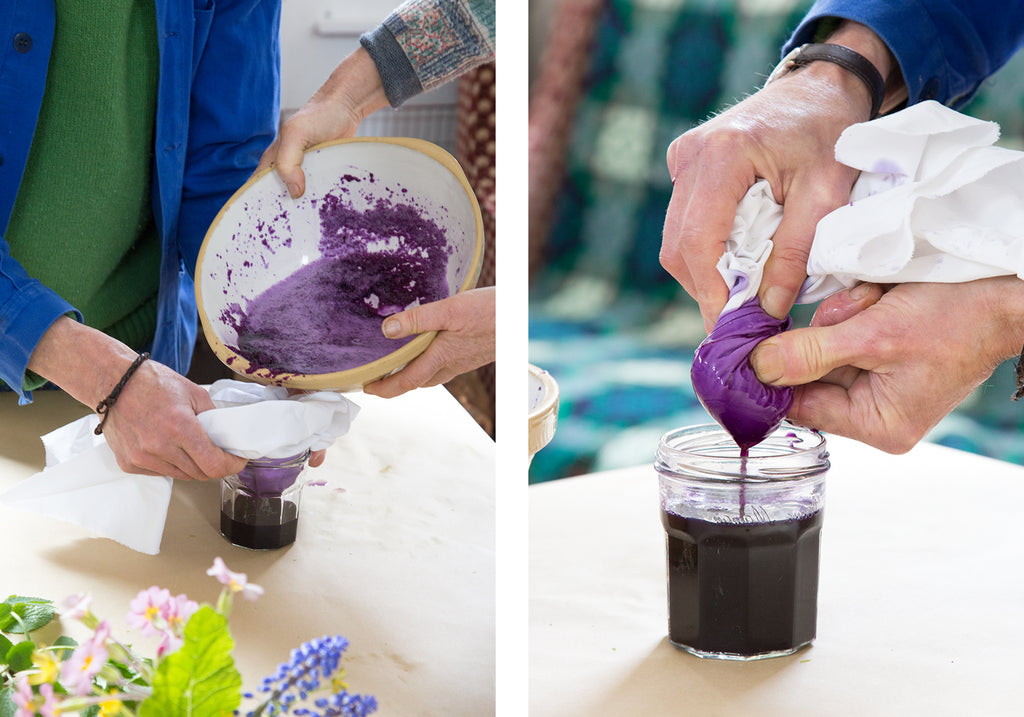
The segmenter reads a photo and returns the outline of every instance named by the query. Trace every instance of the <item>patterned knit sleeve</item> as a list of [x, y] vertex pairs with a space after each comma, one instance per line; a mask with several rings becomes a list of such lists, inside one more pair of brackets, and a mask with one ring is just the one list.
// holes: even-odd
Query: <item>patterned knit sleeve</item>
[[386, 94], [391, 105], [397, 107], [413, 96], [432, 89], [479, 65], [493, 60], [495, 51], [495, 13], [494, 0], [406, 0], [380, 26], [360, 37], [361, 45], [369, 52], [381, 76]]

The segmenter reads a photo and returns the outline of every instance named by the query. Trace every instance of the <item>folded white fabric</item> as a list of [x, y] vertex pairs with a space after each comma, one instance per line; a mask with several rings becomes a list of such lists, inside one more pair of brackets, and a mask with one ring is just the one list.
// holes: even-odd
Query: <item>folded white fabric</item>
[[[878, 119], [849, 127], [835, 145], [836, 160], [861, 171], [848, 203], [819, 221], [807, 265], [808, 277], [797, 301], [809, 304], [862, 281], [892, 283], [919, 281], [952, 283], [1012, 274], [1024, 278], [1024, 152], [993, 146], [999, 136], [999, 125], [971, 118], [930, 100]], [[731, 287], [741, 273], [749, 284], [726, 308], [733, 308], [758, 292], [762, 266], [772, 248], [770, 239], [780, 223], [783, 209], [775, 203], [766, 181], [760, 180], [739, 204], [732, 234], [718, 269]]]
[[[46, 468], [0, 495], [0, 501], [10, 506], [81, 525], [95, 533], [143, 553], [158, 554], [173, 484], [169, 477], [129, 474], [121, 471], [104, 437], [93, 434], [99, 418], [92, 414], [41, 437], [46, 449]], [[229, 452], [249, 459], [261, 457], [280, 458], [326, 448], [347, 432], [359, 409], [355, 403], [333, 391], [289, 396], [286, 389], [222, 379], [209, 388], [216, 408], [200, 414], [199, 419], [215, 444]]]

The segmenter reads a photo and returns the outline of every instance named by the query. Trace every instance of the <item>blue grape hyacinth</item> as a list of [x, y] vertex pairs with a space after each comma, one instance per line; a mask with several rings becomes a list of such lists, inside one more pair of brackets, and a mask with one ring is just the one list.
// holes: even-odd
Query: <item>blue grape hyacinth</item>
[[[340, 668], [341, 658], [348, 645], [348, 640], [341, 636], [325, 636], [310, 641], [293, 650], [289, 661], [281, 664], [274, 674], [264, 679], [257, 691], [268, 696], [257, 709], [248, 713], [248, 717], [270, 717], [289, 713], [311, 717], [365, 717], [377, 710], [377, 702], [373, 696], [351, 694], [342, 680], [344, 673]], [[332, 691], [330, 695], [316, 698], [313, 707], [297, 706], [320, 689]], [[328, 681], [322, 689], [322, 681]], [[248, 693], [245, 697], [257, 697]]]

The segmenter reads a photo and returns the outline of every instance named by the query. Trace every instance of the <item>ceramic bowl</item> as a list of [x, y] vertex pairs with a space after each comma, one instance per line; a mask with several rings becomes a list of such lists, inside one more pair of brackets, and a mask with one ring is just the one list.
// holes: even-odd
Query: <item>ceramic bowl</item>
[[529, 459], [531, 463], [535, 454], [550, 442], [556, 430], [559, 401], [559, 388], [553, 377], [546, 371], [534, 365], [529, 365]]
[[355, 138], [322, 144], [306, 152], [302, 165], [306, 178], [306, 192], [294, 201], [276, 172], [269, 168], [253, 176], [221, 209], [208, 231], [199, 252], [196, 274], [196, 292], [202, 329], [216, 356], [236, 373], [260, 383], [315, 390], [356, 390], [401, 368], [425, 350], [436, 334], [429, 332], [366, 364], [326, 373], [286, 373], [255, 366], [235, 351], [238, 335], [230, 318], [232, 307], [245, 308], [252, 299], [320, 256], [321, 227], [317, 204], [327, 193], [336, 192], [342, 180], [362, 179], [359, 190], [345, 195], [360, 212], [381, 199], [411, 204], [445, 231], [450, 250], [446, 277], [450, 294], [475, 288], [483, 258], [483, 220], [474, 193], [457, 161], [441, 148], [423, 140], [404, 138]]

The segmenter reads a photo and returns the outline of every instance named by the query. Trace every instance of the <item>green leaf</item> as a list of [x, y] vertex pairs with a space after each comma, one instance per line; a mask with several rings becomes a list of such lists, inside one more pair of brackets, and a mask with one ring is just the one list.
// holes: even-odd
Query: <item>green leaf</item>
[[2, 635], [0, 635], [0, 663], [6, 663], [6, 656], [13, 644], [11, 641]]
[[11, 605], [6, 603], [0, 603], [0, 630], [6, 631], [11, 624], [14, 623], [14, 619], [11, 615]]
[[78, 647], [79, 642], [68, 636], [62, 635], [54, 641], [51, 651], [55, 659], [62, 661], [68, 659], [75, 648]]
[[13, 646], [7, 653], [7, 662], [11, 672], [15, 673], [32, 667], [31, 655], [35, 647], [33, 642], [26, 640]]
[[[17, 596], [10, 596], [2, 603], [9, 606], [11, 611], [19, 616], [25, 624], [26, 630], [33, 631], [46, 625], [55, 617], [55, 610], [52, 601], [40, 598]], [[5, 626], [0, 622], [0, 628], [8, 632], [17, 634], [23, 632], [21, 625], [10, 615], [10, 622]]]
[[17, 710], [17, 706], [14, 702], [12, 696], [15, 691], [13, 687], [7, 686], [0, 689], [0, 717], [15, 717]]
[[218, 717], [231, 714], [240, 704], [242, 680], [231, 655], [233, 644], [225, 618], [208, 606], [202, 606], [189, 620], [184, 631], [184, 643], [182, 647], [162, 660], [152, 681], [153, 695], [143, 702], [139, 711], [140, 717], [163, 717], [167, 715], [178, 717]]

